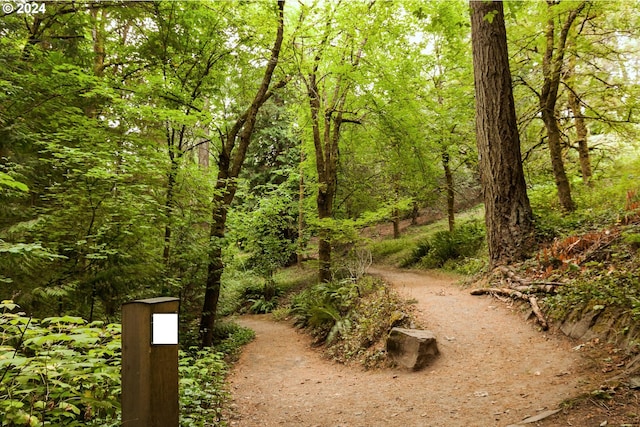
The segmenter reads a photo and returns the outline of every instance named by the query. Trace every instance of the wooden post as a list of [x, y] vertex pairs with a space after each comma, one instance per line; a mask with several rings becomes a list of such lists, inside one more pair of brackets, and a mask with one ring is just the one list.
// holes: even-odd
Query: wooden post
[[178, 352], [177, 329], [178, 298], [163, 297], [133, 301], [122, 305], [122, 427], [179, 427], [178, 377]]

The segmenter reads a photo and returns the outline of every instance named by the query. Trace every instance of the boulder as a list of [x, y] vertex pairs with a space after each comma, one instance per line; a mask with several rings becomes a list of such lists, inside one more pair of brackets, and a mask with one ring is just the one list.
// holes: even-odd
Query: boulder
[[405, 368], [415, 371], [421, 369], [431, 362], [439, 353], [437, 346], [435, 335], [430, 331], [424, 330], [400, 328], [393, 327], [386, 341], [386, 351], [389, 358], [399, 366]]

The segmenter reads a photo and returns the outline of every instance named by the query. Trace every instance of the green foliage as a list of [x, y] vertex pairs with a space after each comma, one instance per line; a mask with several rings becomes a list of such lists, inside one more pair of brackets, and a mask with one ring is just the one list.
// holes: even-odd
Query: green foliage
[[214, 350], [225, 355], [228, 360], [235, 360], [239, 354], [241, 347], [251, 341], [255, 338], [255, 334], [253, 330], [241, 326], [233, 322], [224, 321], [220, 321], [215, 323], [214, 334]]
[[225, 383], [225, 377], [229, 367], [224, 360], [224, 354], [210, 348], [204, 349], [191, 348], [187, 351], [181, 351], [179, 360], [180, 390], [180, 427], [207, 427], [224, 425], [222, 421], [222, 409], [229, 396]]
[[569, 214], [563, 213], [555, 200], [555, 193], [551, 184], [545, 185], [538, 185], [528, 192], [534, 214], [536, 218], [536, 231], [539, 241], [547, 242], [559, 237], [565, 237], [572, 234], [577, 234], [601, 228], [602, 224], [612, 224], [622, 221], [631, 212], [626, 206], [634, 202], [628, 199], [629, 195], [638, 190], [637, 178], [640, 174], [640, 158], [633, 151], [629, 155], [612, 162], [593, 180], [593, 187], [586, 187], [582, 185], [575, 185], [572, 193], [578, 208]]
[[393, 327], [408, 327], [411, 322], [411, 312], [406, 302], [401, 298], [386, 285], [379, 283], [377, 287], [357, 301], [350, 317], [353, 326], [341, 334], [340, 339], [333, 343], [328, 350], [328, 354], [335, 360], [345, 363], [356, 360], [365, 367], [369, 368], [377, 366], [385, 359], [383, 340]]
[[392, 327], [409, 325], [411, 318], [407, 304], [384, 283], [366, 275], [357, 282], [347, 281], [318, 284], [295, 295], [291, 301], [291, 308], [284, 314], [293, 316], [296, 326], [307, 328], [318, 344], [325, 344], [329, 355], [336, 360], [343, 363], [357, 360], [367, 367], [373, 367], [383, 360], [380, 341]]
[[553, 317], [561, 319], [571, 307], [582, 307], [586, 305], [619, 308], [630, 313], [635, 321], [640, 321], [640, 281], [638, 277], [638, 271], [629, 271], [613, 272], [609, 274], [602, 274], [600, 270], [595, 269], [572, 281], [571, 285], [561, 287], [556, 295], [547, 297], [545, 301], [549, 306]]
[[350, 281], [338, 282], [320, 283], [293, 296], [291, 303], [291, 313], [295, 320], [295, 324], [300, 327], [311, 327], [312, 334], [319, 343], [333, 339], [348, 326], [344, 319], [350, 307], [350, 300], [357, 296], [358, 290], [355, 284]]
[[634, 249], [636, 250], [640, 249], [640, 233], [629, 233], [624, 236], [624, 242], [629, 245]]
[[14, 312], [18, 307], [10, 301], [3, 301], [0, 305], [0, 410], [4, 415], [3, 424], [11, 427], [53, 425], [78, 426], [119, 426], [120, 388], [120, 325], [97, 322], [89, 324], [81, 318], [67, 316], [46, 318], [40, 321]]
[[[121, 358], [120, 325], [100, 322], [87, 323], [84, 319], [70, 316], [54, 317], [38, 320], [16, 312], [19, 307], [11, 301], [1, 301], [0, 306], [0, 409], [3, 415], [2, 425], [10, 427], [69, 426], [120, 426], [120, 374]], [[180, 425], [194, 427], [223, 426], [222, 409], [229, 396], [224, 381], [229, 366], [225, 360], [237, 357], [240, 347], [253, 339], [254, 332], [232, 323], [220, 323], [216, 327], [217, 346], [209, 349], [191, 349], [179, 352]]]
[[247, 267], [254, 270], [260, 275], [268, 279], [272, 276], [276, 269], [291, 263], [295, 256], [297, 245], [297, 206], [293, 199], [291, 194], [281, 189], [277, 189], [268, 196], [264, 196], [256, 201], [256, 205], [247, 204], [247, 212], [235, 212], [238, 217], [233, 220], [234, 235], [240, 243], [241, 248], [249, 253], [249, 257], [246, 262]]
[[407, 245], [406, 239], [387, 239], [383, 240], [377, 241], [371, 243], [369, 247], [371, 251], [374, 262], [379, 262], [390, 256], [402, 251], [406, 249]]
[[424, 240], [418, 243], [410, 257], [404, 262], [404, 266], [410, 266], [418, 263], [425, 268], [438, 268], [444, 266], [447, 261], [473, 257], [483, 245], [485, 235], [484, 226], [479, 222], [468, 222], [456, 228], [453, 232], [448, 231], [439, 231], [433, 234], [428, 240]]
[[15, 180], [12, 176], [0, 171], [0, 188], [5, 187], [18, 190], [24, 192], [28, 192], [29, 190], [25, 184]]
[[332, 343], [352, 329], [353, 325], [352, 316], [352, 311], [362, 297], [370, 293], [381, 286], [380, 283], [369, 277], [364, 277], [357, 282], [350, 280], [337, 281], [318, 284], [293, 296], [290, 311], [295, 320], [295, 324], [300, 327], [308, 327], [318, 343]]

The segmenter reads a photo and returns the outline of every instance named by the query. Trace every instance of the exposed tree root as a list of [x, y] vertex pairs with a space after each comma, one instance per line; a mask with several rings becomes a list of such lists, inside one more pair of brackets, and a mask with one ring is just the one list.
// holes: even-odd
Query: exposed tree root
[[499, 266], [494, 270], [494, 274], [499, 272], [504, 278], [499, 280], [501, 284], [507, 283], [509, 287], [492, 287], [475, 289], [471, 291], [471, 295], [482, 295], [487, 294], [496, 296], [499, 295], [506, 296], [517, 299], [527, 301], [530, 305], [534, 314], [543, 330], [548, 330], [548, 323], [538, 304], [537, 297], [532, 293], [556, 293], [556, 287], [564, 285], [562, 282], [550, 282], [528, 281], [516, 275], [514, 271], [504, 266]]

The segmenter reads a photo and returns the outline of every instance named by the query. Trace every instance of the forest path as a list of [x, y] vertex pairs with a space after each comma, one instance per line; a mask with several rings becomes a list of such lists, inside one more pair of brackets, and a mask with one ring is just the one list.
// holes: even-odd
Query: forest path
[[440, 355], [436, 361], [420, 372], [393, 370], [364, 371], [356, 367], [346, 367], [322, 358], [319, 353], [310, 348], [310, 339], [287, 324], [274, 322], [269, 316], [242, 316], [239, 323], [256, 331], [256, 339], [245, 348], [230, 377], [233, 404], [230, 425], [244, 427], [295, 426], [333, 427], [418, 426], [476, 427], [507, 426], [549, 409], [555, 409], [562, 400], [577, 395], [586, 385], [586, 364], [579, 354], [571, 349], [573, 344], [562, 337], [537, 331], [518, 310], [487, 296], [472, 296], [449, 278], [431, 273], [407, 271], [378, 267], [369, 272], [383, 277], [404, 296], [415, 301], [420, 321], [436, 334]]

